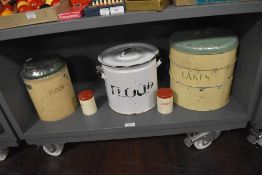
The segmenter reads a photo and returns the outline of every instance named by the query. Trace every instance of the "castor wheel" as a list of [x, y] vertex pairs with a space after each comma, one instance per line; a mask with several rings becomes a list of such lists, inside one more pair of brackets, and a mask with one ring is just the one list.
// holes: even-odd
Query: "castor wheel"
[[261, 147], [262, 145], [262, 132], [259, 130], [253, 129], [249, 130], [252, 132], [248, 135], [247, 139], [250, 143], [255, 145], [256, 144], [260, 145]]
[[64, 144], [45, 144], [47, 145], [43, 145], [43, 150], [48, 154], [52, 156], [57, 156], [61, 155], [62, 152], [64, 147]]
[[0, 148], [0, 161], [1, 161], [5, 160], [9, 152], [9, 148], [7, 147], [4, 147]]
[[258, 143], [261, 147], [262, 145], [262, 139], [260, 139], [259, 141], [258, 139]]
[[213, 132], [202, 132], [188, 133], [186, 138], [184, 140], [185, 145], [189, 147], [193, 145], [198, 149], [200, 150], [204, 149], [208, 147], [212, 144], [213, 140], [217, 139], [219, 137], [221, 132], [220, 131], [217, 131]]
[[204, 149], [208, 147], [212, 144], [212, 141], [201, 140], [197, 140], [199, 141], [196, 141], [193, 143], [195, 147], [195, 148], [200, 149], [198, 150]]

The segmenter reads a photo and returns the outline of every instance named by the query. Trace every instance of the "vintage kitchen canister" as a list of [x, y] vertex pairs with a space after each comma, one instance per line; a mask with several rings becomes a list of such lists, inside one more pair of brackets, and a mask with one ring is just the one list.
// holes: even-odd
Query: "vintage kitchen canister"
[[159, 88], [157, 92], [157, 109], [160, 114], [168, 114], [172, 113], [173, 109], [173, 93], [172, 89], [168, 88]]
[[174, 33], [171, 38], [170, 51], [170, 85], [174, 93], [174, 102], [180, 106], [189, 109], [199, 111], [208, 111], [218, 109], [224, 106], [228, 103], [229, 99], [232, 80], [238, 44], [238, 37], [232, 32], [226, 29], [214, 28], [186, 31], [182, 31]]
[[95, 114], [97, 111], [97, 107], [95, 102], [94, 93], [92, 90], [85, 90], [81, 91], [78, 95], [78, 97], [81, 107], [82, 111], [84, 115], [89, 116]]
[[156, 95], [158, 87], [157, 74], [157, 68], [161, 62], [157, 58], [159, 51], [155, 46], [149, 44], [143, 43], [126, 43], [109, 48], [104, 51], [99, 55], [98, 59], [102, 66], [97, 68], [102, 74], [102, 76], [105, 80], [106, 90], [110, 107], [115, 111], [122, 114], [127, 114], [129, 115], [142, 113], [148, 111], [156, 105]]
[[44, 55], [34, 59], [30, 59], [24, 64], [21, 72], [21, 76], [25, 84], [31, 98], [38, 114], [41, 120], [50, 122], [60, 120], [70, 115], [76, 110], [77, 106], [77, 101], [68, 70], [66, 62], [59, 56], [55, 55]]

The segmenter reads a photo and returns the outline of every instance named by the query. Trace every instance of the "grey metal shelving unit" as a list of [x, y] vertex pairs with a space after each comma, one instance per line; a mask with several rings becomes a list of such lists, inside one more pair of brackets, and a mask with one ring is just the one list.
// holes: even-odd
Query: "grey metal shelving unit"
[[18, 140], [15, 133], [14, 132], [11, 127], [4, 118], [2, 118], [4, 113], [0, 112], [1, 121], [0, 122], [0, 147], [14, 147], [18, 146]]
[[251, 121], [251, 124], [254, 129], [262, 129], [262, 97], [261, 99], [262, 95], [262, 90], [259, 95], [257, 106], [255, 111], [254, 112], [254, 116]]
[[259, 93], [257, 102], [256, 109], [253, 114], [253, 116], [250, 123], [251, 125], [250, 135], [247, 138], [249, 142], [253, 144], [257, 144], [258, 143], [261, 147], [262, 145], [262, 97], [262, 86], [260, 89], [260, 93]]
[[9, 150], [8, 148], [11, 147], [17, 147], [19, 143], [18, 139], [14, 131], [9, 123], [3, 110], [0, 107], [0, 161], [4, 160], [8, 154]]
[[[0, 90], [3, 96], [0, 100], [3, 109], [9, 121], [20, 138], [25, 140], [29, 144], [41, 145], [72, 142], [102, 140], [168, 135], [183, 133], [198, 133], [185, 142], [190, 145], [195, 141], [206, 139], [210, 142], [219, 135], [218, 131], [222, 131], [240, 128], [244, 128], [250, 120], [255, 108], [261, 82], [262, 37], [262, 1], [252, 1], [223, 4], [217, 4], [181, 7], [170, 7], [162, 12], [135, 12], [117, 16], [85, 18], [66, 22], [57, 22], [21, 27], [12, 29], [0, 30], [0, 68], [1, 72], [0, 81], [5, 83], [0, 83]], [[159, 46], [163, 59], [163, 63], [158, 72], [160, 86], [168, 86], [169, 82], [168, 66], [169, 38], [174, 31], [194, 28], [211, 27], [224, 27], [235, 31], [239, 36], [240, 42], [230, 101], [226, 106], [218, 110], [207, 112], [199, 112], [187, 110], [176, 105], [172, 114], [160, 117], [155, 108], [143, 114], [134, 116], [128, 116], [117, 114], [110, 109], [107, 100], [104, 82], [94, 74], [97, 63], [97, 55], [106, 48], [120, 43], [136, 41], [147, 42]], [[30, 100], [19, 74], [22, 65], [26, 59], [32, 56], [46, 53], [54, 53], [62, 55], [68, 62], [70, 72], [76, 92], [89, 87], [95, 91], [98, 111], [93, 117], [84, 117], [79, 109], [71, 116], [61, 121], [50, 123], [41, 121], [38, 117]], [[126, 127], [127, 123], [132, 123], [133, 127]]]

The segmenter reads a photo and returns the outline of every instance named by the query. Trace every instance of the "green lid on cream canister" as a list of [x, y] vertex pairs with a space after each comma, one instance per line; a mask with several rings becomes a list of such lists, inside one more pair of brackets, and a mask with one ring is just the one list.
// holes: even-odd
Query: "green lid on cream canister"
[[191, 54], [202, 55], [216, 54], [228, 52], [232, 50], [237, 48], [239, 43], [237, 35], [235, 34], [231, 31], [226, 29], [218, 28], [208, 28], [206, 29], [192, 30], [175, 32], [171, 37], [170, 42], [170, 47], [179, 51]]
[[22, 70], [20, 74], [23, 79], [31, 80], [36, 79], [43, 78], [47, 76], [51, 75], [57, 72], [63, 68], [66, 64], [62, 57], [52, 54], [48, 54], [50, 55], [44, 55], [37, 57], [33, 58], [29, 58], [24, 64]]

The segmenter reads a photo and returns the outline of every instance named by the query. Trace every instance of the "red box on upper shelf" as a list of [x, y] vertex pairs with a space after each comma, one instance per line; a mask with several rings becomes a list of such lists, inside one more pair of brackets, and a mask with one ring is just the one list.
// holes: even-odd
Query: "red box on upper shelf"
[[60, 21], [64, 21], [69, 20], [81, 18], [83, 15], [84, 17], [84, 11], [83, 11], [86, 6], [78, 6], [74, 7], [71, 7], [64, 12], [58, 15], [60, 20]]
[[75, 19], [82, 18], [80, 17], [84, 16], [84, 8], [90, 4], [91, 2], [91, 0], [70, 0], [70, 3], [71, 7], [67, 9], [62, 13], [61, 13], [58, 15], [61, 22], [62, 21]]

